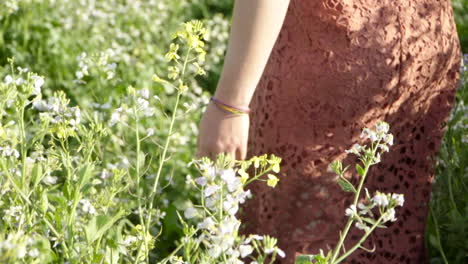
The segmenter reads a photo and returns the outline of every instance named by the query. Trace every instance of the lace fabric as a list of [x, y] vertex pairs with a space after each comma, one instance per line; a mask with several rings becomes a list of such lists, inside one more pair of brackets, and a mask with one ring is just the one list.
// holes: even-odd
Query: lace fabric
[[[327, 170], [327, 165], [337, 158], [352, 166], [358, 161], [356, 155], [344, 153], [355, 143], [366, 144], [359, 136], [363, 127], [372, 127], [378, 119], [388, 122], [395, 141], [389, 152], [382, 155], [382, 162], [371, 167], [365, 185], [372, 194], [376, 190], [405, 194], [405, 204], [396, 213], [398, 220], [385, 229], [378, 229], [363, 246], [377, 249], [373, 254], [359, 249], [343, 263], [428, 263], [424, 244], [424, 231], [433, 179], [435, 160], [455, 98], [461, 59], [460, 45], [449, 0], [421, 0], [417, 1], [397, 0], [291, 0], [284, 23], [251, 102], [251, 124], [249, 134], [248, 156], [274, 153], [282, 158], [280, 181], [275, 189], [254, 182], [250, 187], [256, 195], [243, 206], [242, 220], [247, 223], [245, 233], [269, 234], [278, 238], [280, 246], [288, 256], [275, 262], [293, 264], [296, 254], [317, 254], [320, 248], [327, 250], [335, 245], [346, 222], [345, 209], [352, 201], [352, 194], [342, 192], [335, 180], [335, 175]], [[344, 246], [349, 249], [359, 238], [362, 232], [354, 228]], [[356, 182], [357, 178], [349, 174], [349, 180]]]

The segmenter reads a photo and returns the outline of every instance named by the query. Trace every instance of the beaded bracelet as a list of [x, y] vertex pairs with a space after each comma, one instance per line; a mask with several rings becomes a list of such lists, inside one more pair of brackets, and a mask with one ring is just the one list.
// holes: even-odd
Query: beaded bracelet
[[246, 108], [242, 108], [227, 104], [211, 96], [210, 101], [213, 101], [215, 104], [216, 105], [223, 110], [224, 110], [231, 113], [238, 114], [248, 114], [250, 111], [250, 109]]

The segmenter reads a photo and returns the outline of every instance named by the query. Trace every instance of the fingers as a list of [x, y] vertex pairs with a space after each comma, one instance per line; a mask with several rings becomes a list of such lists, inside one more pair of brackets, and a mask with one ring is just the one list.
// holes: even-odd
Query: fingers
[[207, 147], [200, 146], [197, 151], [196, 154], [196, 158], [199, 159], [203, 157], [207, 157], [213, 161], [216, 161], [218, 155], [222, 153], [226, 155], [230, 155], [234, 163], [234, 160], [239, 160], [239, 153], [244, 153], [238, 151], [239, 148], [232, 145], [230, 146], [228, 145], [224, 146], [220, 144], [214, 144], [211, 148]]
[[235, 156], [237, 160], [245, 160], [247, 152], [246, 154], [246, 147], [244, 146], [242, 146], [236, 149], [236, 156]]

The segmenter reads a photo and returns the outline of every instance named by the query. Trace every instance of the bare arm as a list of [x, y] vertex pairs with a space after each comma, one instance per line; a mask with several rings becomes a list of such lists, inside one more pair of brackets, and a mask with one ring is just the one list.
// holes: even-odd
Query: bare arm
[[[258, 83], [283, 23], [287, 9], [289, 5], [289, 0], [235, 0], [231, 32], [227, 52], [225, 57], [223, 70], [214, 96], [221, 101], [238, 106], [248, 106]], [[200, 157], [207, 156], [214, 160], [219, 153], [227, 153], [239, 160], [246, 159], [249, 129], [249, 115], [232, 115], [218, 109], [214, 104], [210, 103], [203, 114], [200, 124], [200, 131], [198, 139], [198, 150], [196, 155]]]
[[270, 53], [277, 38], [284, 20], [289, 3], [289, 0], [235, 0], [233, 15], [229, 42], [222, 73], [215, 93], [215, 97], [226, 102], [236, 105], [243, 106], [248, 106], [269, 57]]

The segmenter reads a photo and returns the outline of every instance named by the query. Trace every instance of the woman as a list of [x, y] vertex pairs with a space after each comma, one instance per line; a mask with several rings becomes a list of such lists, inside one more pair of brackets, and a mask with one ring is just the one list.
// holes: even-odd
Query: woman
[[[379, 119], [389, 123], [396, 142], [377, 165], [371, 167], [366, 184], [369, 191], [378, 190], [405, 194], [405, 204], [397, 213], [398, 220], [385, 229], [379, 229], [369, 237], [364, 246], [377, 249], [373, 254], [359, 249], [347, 259], [345, 263], [427, 263], [424, 241], [424, 232], [434, 171], [434, 158], [437, 154], [454, 99], [459, 73], [461, 54], [450, 0], [315, 0], [239, 0], [235, 2], [230, 39], [222, 73], [214, 97], [219, 102], [241, 109], [250, 106], [250, 114], [234, 115], [222, 110], [214, 100], [208, 105], [201, 121], [197, 155], [213, 157], [220, 152], [229, 153], [239, 159], [272, 152], [282, 158], [279, 185], [273, 190], [260, 184], [253, 184], [254, 198], [245, 204], [242, 218], [247, 225], [246, 233], [269, 234], [278, 238], [280, 248], [286, 251], [286, 258], [277, 263], [292, 263], [298, 254], [317, 254], [320, 248], [327, 250], [335, 245], [346, 220], [344, 210], [351, 202], [351, 195], [340, 190], [326, 166], [356, 143], [367, 143], [359, 137], [363, 127], [372, 127]], [[362, 235], [361, 230], [353, 230], [345, 245], [351, 245]], [[344, 163], [354, 163], [356, 157], [350, 153]]]

